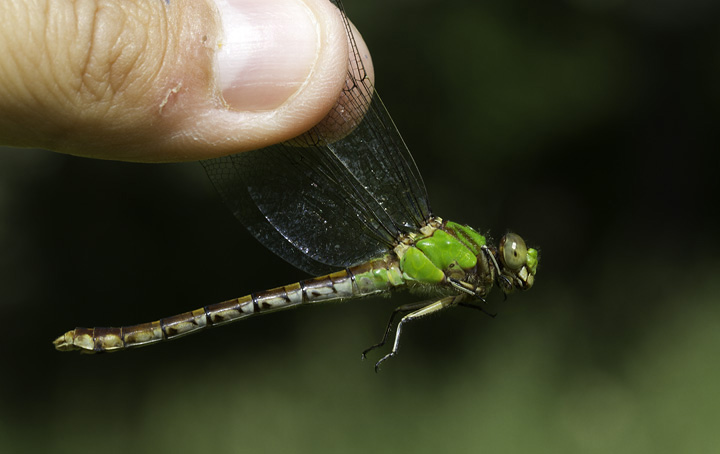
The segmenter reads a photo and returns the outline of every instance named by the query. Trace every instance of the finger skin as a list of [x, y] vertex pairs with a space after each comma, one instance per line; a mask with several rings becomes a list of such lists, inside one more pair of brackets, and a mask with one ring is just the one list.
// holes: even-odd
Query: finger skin
[[150, 162], [182, 161], [204, 159], [262, 147], [297, 136], [319, 122], [335, 104], [346, 79], [348, 53], [343, 24], [336, 8], [326, 0], [301, 0], [314, 23], [318, 41], [318, 50], [309, 77], [287, 101], [275, 109], [266, 111], [244, 111], [229, 107], [215, 81], [215, 54], [222, 41], [222, 20], [214, 3], [208, 0], [183, 0], [160, 2], [135, 1], [6, 0], [0, 3], [0, 17], [14, 17], [0, 33], [0, 88], [0, 143], [16, 147], [44, 148], [70, 154], [105, 159]]

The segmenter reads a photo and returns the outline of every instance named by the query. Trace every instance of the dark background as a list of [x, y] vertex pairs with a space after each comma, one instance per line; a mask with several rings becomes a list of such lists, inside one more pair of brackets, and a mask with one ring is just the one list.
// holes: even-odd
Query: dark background
[[642, 1], [580, 0], [556, 1], [397, 0], [393, 2], [346, 0], [346, 9], [373, 52], [378, 90], [416, 158], [430, 192], [434, 213], [500, 236], [510, 228], [542, 251], [536, 286], [527, 294], [490, 298], [497, 319], [458, 309], [411, 326], [404, 335], [401, 353], [375, 375], [372, 361], [360, 361], [360, 351], [378, 340], [392, 307], [415, 299], [407, 294], [277, 313], [158, 346], [115, 355], [85, 356], [55, 352], [50, 341], [73, 326], [120, 325], [147, 321], [306, 277], [256, 243], [222, 205], [198, 164], [146, 165], [95, 161], [39, 151], [2, 150], [0, 154], [0, 304], [2, 310], [0, 394], [0, 452], [340, 452], [524, 452], [613, 453], [712, 452], [720, 447], [720, 297], [717, 205], [720, 89], [720, 4], [711, 0]]

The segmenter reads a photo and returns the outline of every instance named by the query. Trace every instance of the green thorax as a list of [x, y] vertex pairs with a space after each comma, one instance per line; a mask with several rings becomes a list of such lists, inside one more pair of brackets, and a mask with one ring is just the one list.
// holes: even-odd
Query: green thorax
[[447, 221], [443, 221], [439, 218], [434, 218], [432, 222], [418, 233], [410, 235], [394, 249], [400, 261], [400, 268], [406, 280], [426, 284], [441, 284], [449, 278], [467, 282], [480, 280], [491, 285], [494, 274], [482, 252], [482, 248], [486, 245], [486, 238], [470, 227]]

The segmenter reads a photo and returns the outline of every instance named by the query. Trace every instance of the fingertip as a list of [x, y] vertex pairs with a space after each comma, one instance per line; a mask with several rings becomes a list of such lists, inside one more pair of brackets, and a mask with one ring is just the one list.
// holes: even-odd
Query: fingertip
[[[107, 95], [101, 99], [77, 96], [75, 104], [57, 106], [59, 121], [42, 123], [56, 125], [28, 144], [79, 156], [139, 162], [174, 162], [206, 159], [264, 147], [294, 138], [313, 128], [334, 109], [344, 109], [341, 96], [348, 77], [348, 40], [344, 21], [338, 9], [328, 0], [241, 0], [258, 20], [253, 26], [254, 44], [250, 44], [248, 58], [233, 56], [223, 64], [222, 48], [232, 42], [222, 33], [223, 29], [240, 27], [249, 20], [226, 20], [212, 1], [180, 0], [170, 3], [154, 4], [153, 21], [129, 21], [135, 28], [121, 30], [123, 39], [113, 45], [93, 46], [86, 61], [108, 63], [94, 66], [97, 79]], [[120, 4], [129, 9], [115, 9], [116, 15], [104, 14], [101, 19], [111, 26], [128, 25], [119, 18], [141, 12], [128, 3]], [[122, 75], [111, 71], [119, 69], [114, 57], [118, 49], [123, 51], [125, 65]], [[269, 11], [273, 6], [281, 9], [279, 26]], [[297, 30], [310, 36], [297, 40]], [[269, 40], [270, 44], [259, 44], [258, 40]]]
[[[229, 55], [219, 50], [217, 82], [222, 98], [222, 103], [209, 103], [203, 113], [190, 119], [192, 140], [185, 142], [186, 149], [182, 159], [205, 159], [265, 147], [300, 135], [321, 121], [337, 103], [347, 75], [348, 48], [344, 24], [338, 9], [327, 0], [241, 0], [250, 2], [255, 15], [264, 15], [269, 22], [266, 31], [255, 29], [262, 37], [276, 42], [268, 44], [257, 44], [250, 61], [242, 63], [250, 72], [247, 77], [241, 66], [235, 66], [236, 74], [222, 73], [228, 70], [228, 64], [222, 60]], [[296, 23], [291, 28], [309, 35], [300, 39], [286, 30], [275, 32], [278, 28], [282, 29], [288, 20]], [[221, 16], [224, 30], [241, 25], [235, 17], [228, 22]], [[280, 14], [267, 12], [291, 3], [295, 4]], [[272, 49], [266, 53], [256, 49]], [[287, 72], [282, 68], [294, 68]], [[196, 147], [201, 142], [205, 147]]]

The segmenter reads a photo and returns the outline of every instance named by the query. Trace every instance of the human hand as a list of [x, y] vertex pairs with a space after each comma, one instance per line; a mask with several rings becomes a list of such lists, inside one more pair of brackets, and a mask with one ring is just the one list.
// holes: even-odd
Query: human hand
[[337, 102], [347, 75], [348, 53], [346, 33], [337, 9], [327, 0], [94, 0], [3, 0], [0, 4], [0, 15], [5, 21], [0, 33], [0, 144], [15, 147], [44, 148], [68, 154], [104, 159], [150, 162], [186, 161], [210, 158], [267, 146], [298, 136], [322, 120]]

